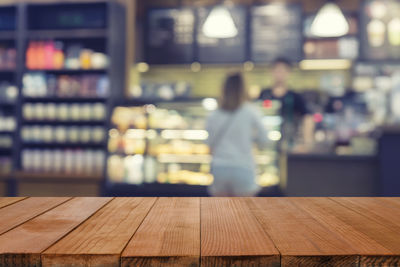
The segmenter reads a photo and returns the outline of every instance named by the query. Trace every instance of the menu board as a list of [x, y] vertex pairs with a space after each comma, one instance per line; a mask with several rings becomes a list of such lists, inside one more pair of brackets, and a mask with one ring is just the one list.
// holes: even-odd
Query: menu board
[[15, 30], [16, 28], [16, 9], [13, 7], [1, 7], [0, 10], [0, 31], [8, 31]]
[[383, 60], [400, 59], [400, 2], [397, 0], [367, 0], [363, 6], [362, 15], [362, 54], [364, 59], [375, 60]]
[[231, 7], [227, 6], [238, 32], [237, 36], [230, 38], [211, 38], [206, 36], [203, 32], [203, 27], [212, 9], [213, 8], [198, 8], [198, 26], [197, 33], [198, 55], [198, 59], [200, 63], [238, 63], [246, 61], [246, 10], [244, 7], [238, 6]]
[[283, 57], [291, 61], [298, 61], [302, 59], [302, 11], [300, 5], [269, 4], [265, 5], [251, 7], [251, 60], [257, 63], [271, 62], [278, 57]]
[[91, 29], [106, 28], [107, 24], [107, 3], [66, 3], [68, 4], [46, 5], [36, 5], [28, 6], [28, 28], [33, 30], [52, 29]]
[[183, 8], [179, 9], [173, 8], [167, 9], [153, 9], [149, 10], [148, 17], [146, 44], [146, 61], [151, 64], [179, 64], [192, 63], [194, 56], [194, 34], [195, 20], [194, 11], [189, 8]]

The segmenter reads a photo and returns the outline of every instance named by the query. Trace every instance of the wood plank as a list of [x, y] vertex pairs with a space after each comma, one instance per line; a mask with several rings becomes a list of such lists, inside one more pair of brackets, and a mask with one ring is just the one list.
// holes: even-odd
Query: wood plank
[[249, 209], [245, 202], [245, 199], [237, 198], [201, 198], [201, 266], [280, 266], [280, 260], [279, 253], [273, 243]]
[[[397, 230], [379, 222], [370, 219], [363, 214], [355, 211], [342, 205], [331, 199], [325, 198], [311, 198], [307, 199], [301, 198], [297, 198], [292, 200], [303, 209], [307, 205], [315, 216], [320, 216], [317, 214], [322, 214], [320, 218], [324, 217], [341, 221], [342, 224], [346, 224], [348, 228], [352, 228], [354, 232], [358, 232], [362, 234], [363, 237], [367, 237], [370, 241], [369, 243], [364, 240], [366, 239], [352, 239], [348, 236], [347, 241], [351, 242], [353, 247], [356, 247], [357, 252], [360, 256], [359, 266], [400, 266], [400, 234]], [[325, 220], [328, 225], [328, 220]]]
[[395, 206], [396, 209], [399, 209], [400, 207], [400, 197], [389, 197], [387, 198], [380, 198], [385, 202], [387, 202]]
[[298, 208], [287, 198], [253, 198], [246, 200], [248, 206], [271, 238], [281, 254], [281, 266], [357, 266], [358, 258], [356, 251], [349, 243], [334, 231], [326, 227], [314, 219], [309, 214]]
[[73, 231], [67, 236], [45, 251], [42, 255], [42, 267], [55, 266], [59, 267], [66, 266], [89, 266], [93, 267], [98, 266], [119, 266], [121, 253], [155, 202], [157, 198], [118, 198], [113, 200]]
[[26, 199], [26, 197], [3, 197], [1, 198], [0, 199], [0, 208], [2, 208], [10, 205], [20, 201], [24, 199]]
[[395, 203], [389, 201], [385, 201], [389, 198], [368, 198], [364, 197], [360, 198], [351, 198], [342, 197], [338, 198], [330, 198], [333, 200], [342, 205], [355, 211], [362, 214], [370, 220], [373, 220], [379, 223], [385, 224], [387, 226], [400, 232], [400, 207]]
[[[42, 252], [76, 227], [113, 198], [74, 198], [43, 214], [7, 232], [0, 236], [0, 266], [5, 266], [10, 267], [17, 266], [31, 267], [41, 266], [40, 252]], [[51, 198], [54, 200], [57, 198]]]
[[17, 226], [47, 211], [67, 201], [71, 198], [63, 197], [65, 198], [54, 198], [44, 197], [42, 198], [28, 198], [24, 200], [17, 202], [10, 206], [3, 207], [0, 211], [0, 234], [4, 233]]
[[297, 207], [305, 212], [306, 212], [316, 220], [339, 235], [340, 237], [345, 239], [346, 241], [350, 243], [352, 247], [356, 249], [358, 255], [362, 255], [379, 254], [384, 255], [392, 253], [380, 244], [370, 237], [359, 231], [351, 225], [345, 222], [338, 217], [333, 213], [331, 213], [315, 204], [315, 202], [320, 202], [318, 198], [311, 199], [307, 198], [291, 198], [292, 203]]
[[374, 267], [378, 266], [387, 267], [396, 267], [400, 266], [400, 263], [399, 256], [375, 256], [371, 255], [373, 256], [361, 256], [360, 258], [360, 262], [359, 266], [362, 267]]
[[122, 254], [121, 263], [121, 267], [136, 266], [199, 266], [200, 258], [200, 198], [160, 198], [156, 203], [125, 249]]

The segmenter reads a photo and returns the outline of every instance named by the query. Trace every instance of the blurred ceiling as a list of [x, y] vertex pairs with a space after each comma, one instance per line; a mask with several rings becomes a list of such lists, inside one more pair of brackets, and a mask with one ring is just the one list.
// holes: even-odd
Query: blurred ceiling
[[[137, 3], [138, 16], [140, 17], [145, 14], [144, 10], [149, 7], [166, 7], [189, 6], [201, 6], [214, 5], [222, 2], [222, 0], [113, 0], [124, 4], [127, 2], [132, 2], [136, 1]], [[249, 5], [253, 4], [274, 3], [301, 3], [306, 13], [316, 12], [324, 3], [328, 2], [328, 0], [229, 0], [236, 4]], [[0, 5], [8, 5], [17, 3], [21, 2], [28, 3], [49, 3], [72, 2], [101, 2], [105, 0], [0, 0]], [[362, 0], [336, 0], [335, 2], [345, 11], [353, 12], [357, 11]]]
[[[144, 15], [146, 8], [151, 7], [165, 7], [188, 6], [202, 6], [213, 5], [223, 2], [220, 0], [137, 0], [138, 14], [139, 18]], [[320, 7], [325, 3], [329, 1], [325, 0], [229, 0], [235, 4], [250, 5], [270, 3], [301, 3], [306, 13], [317, 12]], [[344, 10], [350, 12], [354, 12], [358, 11], [360, 4], [362, 0], [336, 0], [335, 2]]]

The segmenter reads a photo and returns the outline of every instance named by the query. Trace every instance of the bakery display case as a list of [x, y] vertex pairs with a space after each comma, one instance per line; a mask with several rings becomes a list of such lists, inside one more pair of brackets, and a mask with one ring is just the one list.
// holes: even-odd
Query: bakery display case
[[[138, 185], [151, 183], [164, 184], [182, 184], [207, 186], [213, 182], [213, 178], [210, 172], [211, 155], [208, 146], [204, 143], [208, 136], [205, 126], [207, 115], [216, 107], [217, 103], [215, 99], [204, 99], [173, 102], [164, 102], [135, 106], [118, 106], [114, 108], [111, 121], [112, 127], [109, 131], [107, 174], [110, 183], [125, 183]], [[279, 184], [279, 175], [277, 146], [281, 137], [280, 130], [281, 118], [276, 115], [278, 108], [275, 103], [253, 103], [263, 115], [263, 121], [268, 131], [268, 137], [271, 141], [267, 148], [260, 150], [255, 149], [257, 168], [257, 183], [262, 186], [271, 186]]]

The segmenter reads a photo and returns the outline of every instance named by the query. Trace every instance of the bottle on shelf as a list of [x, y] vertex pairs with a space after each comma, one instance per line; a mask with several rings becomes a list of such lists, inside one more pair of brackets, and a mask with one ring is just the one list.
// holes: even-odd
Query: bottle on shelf
[[54, 45], [54, 52], [53, 63], [54, 69], [62, 69], [64, 65], [64, 54], [62, 50], [63, 49], [63, 45], [62, 42], [55, 42]]
[[33, 73], [26, 73], [23, 78], [23, 95], [27, 97], [58, 97], [62, 98], [79, 97], [104, 98], [108, 96], [110, 91], [110, 84], [109, 79], [106, 75], [102, 74], [65, 75], [56, 75], [46, 74], [42, 72], [35, 72]]
[[44, 68], [47, 69], [54, 69], [54, 45], [53, 41], [46, 41], [44, 47]]
[[16, 50], [14, 47], [4, 46], [0, 46], [0, 70], [12, 70], [16, 68]]
[[16, 86], [8, 82], [4, 82], [0, 83], [0, 103], [14, 103], [18, 96], [18, 90]]
[[80, 44], [73, 44], [65, 45], [64, 42], [56, 40], [44, 40], [40, 41], [30, 41], [26, 51], [26, 66], [28, 70], [58, 70], [63, 69], [78, 70], [105, 69], [108, 64], [108, 59], [107, 54], [87, 48]]

